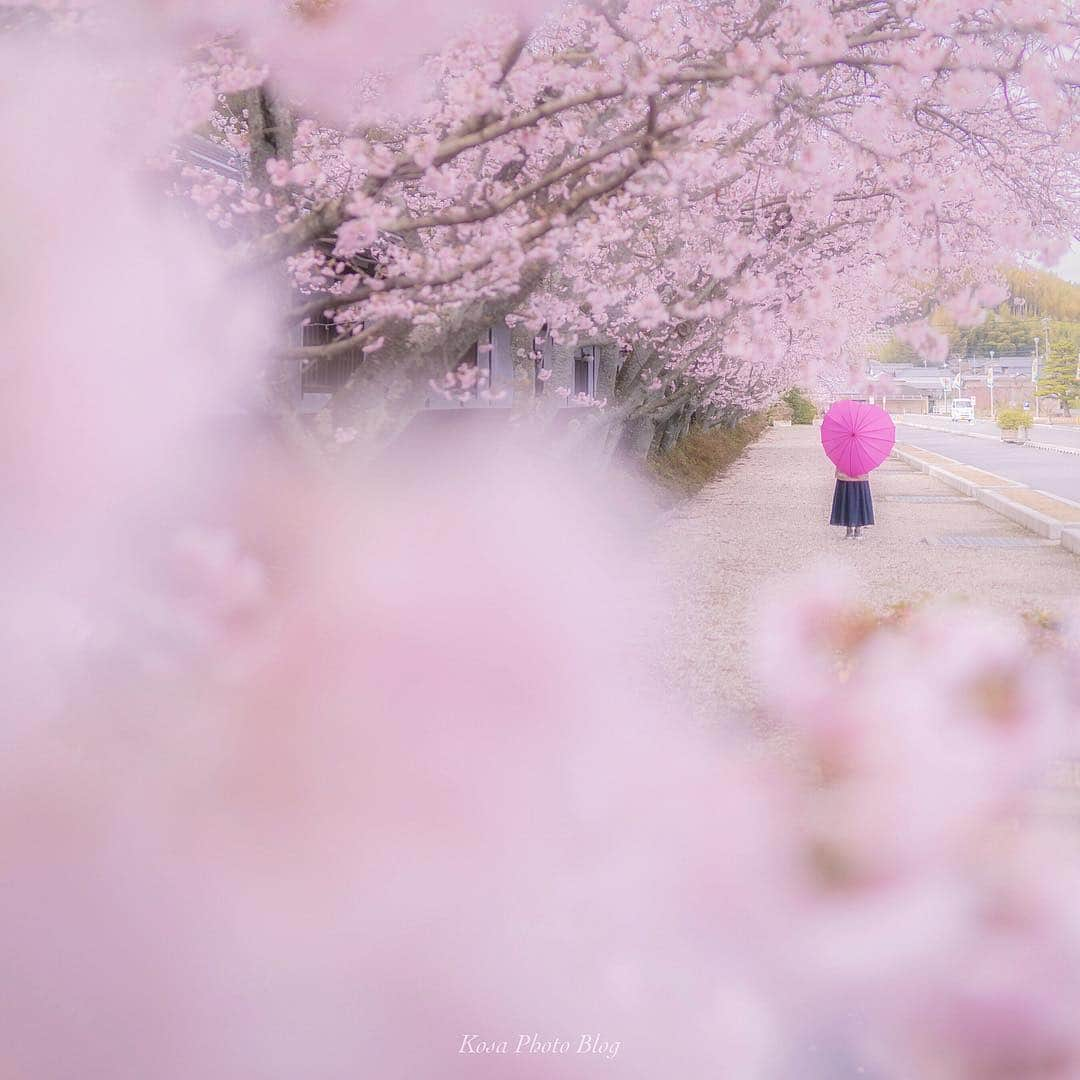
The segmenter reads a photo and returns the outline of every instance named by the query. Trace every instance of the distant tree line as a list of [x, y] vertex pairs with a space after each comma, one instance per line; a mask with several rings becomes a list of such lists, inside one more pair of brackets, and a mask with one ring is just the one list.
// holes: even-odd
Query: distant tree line
[[1011, 304], [1026, 314], [1040, 317], [1047, 316], [1054, 320], [1066, 322], [1080, 322], [1080, 286], [1067, 281], [1052, 272], [1031, 268], [1014, 268], [1006, 271], [1005, 276], [1012, 295]]
[[[1049, 336], [1051, 355], [1071, 349], [1073, 357], [1080, 346], [1080, 287], [1046, 271], [1013, 269], [1005, 273], [1011, 296], [993, 311], [978, 326], [959, 326], [941, 306], [935, 307], [930, 316], [930, 323], [949, 338], [951, 357], [985, 357], [992, 351], [997, 355], [1031, 355], [1036, 352], [1036, 337], [1040, 356], [1046, 353], [1046, 341]], [[921, 364], [922, 360], [915, 349], [893, 336], [879, 350], [881, 362]]]

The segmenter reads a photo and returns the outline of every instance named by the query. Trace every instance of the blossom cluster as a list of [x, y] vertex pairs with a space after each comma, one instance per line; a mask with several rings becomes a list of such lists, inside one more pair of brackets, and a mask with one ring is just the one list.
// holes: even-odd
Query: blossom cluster
[[[1076, 26], [1059, 3], [985, 10], [964, 0], [833, 5], [814, 0], [762, 10], [748, 0], [651, 4], [635, 0], [602, 6], [521, 4], [495, 14], [490, 5], [450, 5], [411, 43], [361, 2], [295, 6], [293, 21], [277, 15], [259, 32], [268, 4], [236, 1], [198, 31], [233, 30], [230, 47], [215, 45], [185, 67], [187, 84], [214, 90], [208, 130], [231, 129], [254, 184], [269, 194], [233, 199], [238, 249], [289, 259], [297, 288], [309, 298], [295, 314], [333, 318], [344, 336], [380, 336], [391, 321], [429, 329], [483, 304], [481, 319], [522, 317], [537, 332], [608, 337], [640, 355], [663, 389], [630, 394], [623, 411], [761, 405], [794, 380], [816, 377], [837, 364], [881, 322], [910, 323], [906, 338], [929, 359], [939, 359], [944, 342], [917, 319], [928, 291], [952, 298], [959, 318], [976, 322], [989, 304], [1000, 264], [1025, 253], [1050, 258], [1078, 229]], [[297, 128], [290, 146], [258, 147], [250, 141], [254, 106]], [[209, 177], [190, 184], [191, 196], [220, 221], [223, 210]], [[379, 271], [368, 281], [347, 263], [357, 253], [374, 258]], [[169, 15], [157, 31], [195, 35], [192, 21]], [[360, 31], [367, 50], [379, 39], [379, 59], [355, 51]], [[418, 350], [405, 341], [401, 362]]]

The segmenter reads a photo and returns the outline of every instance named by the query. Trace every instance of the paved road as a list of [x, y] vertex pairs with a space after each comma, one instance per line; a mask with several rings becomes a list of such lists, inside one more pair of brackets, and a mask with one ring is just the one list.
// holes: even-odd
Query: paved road
[[[1054, 425], [1039, 423], [1032, 427], [1029, 437], [1031, 441], [1080, 449], [1080, 425]], [[931, 425], [943, 431], [969, 431], [1000, 440], [1000, 431], [995, 422], [988, 420], [978, 420], [973, 423], [965, 422], [954, 422], [945, 417], [929, 416], [918, 416], [917, 423]]]
[[[897, 441], [938, 453], [1060, 497], [1080, 502], [1080, 455], [1076, 455], [1003, 443], [999, 440], [971, 438], [946, 431], [931, 431], [900, 422], [897, 426]], [[1052, 429], [1038, 428], [1039, 434]]]

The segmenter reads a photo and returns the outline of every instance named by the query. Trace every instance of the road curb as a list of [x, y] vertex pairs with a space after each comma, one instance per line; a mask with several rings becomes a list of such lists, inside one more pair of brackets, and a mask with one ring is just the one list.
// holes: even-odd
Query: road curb
[[1080, 525], [1064, 523], [1007, 497], [1010, 490], [1033, 491], [1026, 485], [1000, 477], [1000, 483], [981, 485], [950, 472], [941, 466], [932, 464], [900, 449], [893, 449], [894, 457], [954, 489], [974, 498], [981, 504], [1021, 526], [1045, 538], [1059, 542], [1064, 549], [1080, 555]]
[[1009, 499], [998, 489], [982, 489], [975, 495], [979, 502], [1014, 522], [1047, 539], [1060, 541], [1065, 527], [1063, 523], [1047, 515]]
[[988, 485], [981, 485], [952, 473], [948, 470], [899, 449], [894, 449], [893, 455], [901, 460], [967, 496], [976, 498], [981, 490], [1014, 487], [1022, 487], [1018, 482], [1000, 478], [1000, 484]]
[[1020, 486], [1017, 482], [1001, 478], [1001, 483], [992, 485], [981, 485], [960, 476], [955, 475], [946, 469], [926, 462], [923, 469], [928, 475], [943, 482], [968, 496], [977, 498], [980, 492], [991, 489], [1015, 487]]

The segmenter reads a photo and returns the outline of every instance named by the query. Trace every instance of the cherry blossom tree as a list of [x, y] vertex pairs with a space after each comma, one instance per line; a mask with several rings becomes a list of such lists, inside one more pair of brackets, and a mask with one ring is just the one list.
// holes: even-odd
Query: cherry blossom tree
[[[607, 334], [635, 357], [622, 376], [614, 423], [720, 415], [766, 401], [801, 368], [832, 361], [857, 327], [917, 314], [917, 296], [989, 280], [1002, 260], [1021, 251], [1053, 252], [1076, 231], [1075, 27], [1068, 12], [1055, 6], [991, 11], [966, 3], [750, 4], [626, 2], [562, 7], [532, 21], [488, 15], [416, 59], [412, 91], [398, 107], [400, 75], [372, 63], [367, 81], [340, 82], [332, 110], [308, 110], [288, 96], [326, 99], [328, 77], [298, 78], [286, 42], [314, 32], [329, 50], [342, 49], [364, 8], [299, 9], [291, 37], [264, 44], [249, 24], [190, 70], [194, 93], [217, 92], [211, 124], [245, 161], [245, 181], [199, 177], [190, 190], [232, 237], [238, 267], [286, 263], [297, 294], [286, 320], [333, 319], [338, 339], [284, 354], [300, 364], [343, 353], [365, 357], [334, 411], [349, 412], [396, 384], [403, 408], [456, 349], [493, 320], [522, 319], [535, 332]], [[932, 353], [942, 344], [915, 328], [916, 340]]]
[[[327, 358], [348, 356], [356, 373], [331, 407], [342, 423], [379, 414], [389, 395], [398, 424], [447, 365], [488, 324], [506, 320], [571, 338], [582, 333], [606, 334], [630, 356], [605, 420], [613, 425], [716, 419], [767, 402], [800, 371], [831, 363], [862, 327], [918, 316], [919, 296], [989, 282], [1002, 260], [1023, 252], [1054, 253], [1076, 233], [1076, 26], [1069, 9], [1055, 3], [990, 9], [966, 1], [760, 4], [627, 0], [561, 6], [472, 4], [421, 8], [423, 32], [413, 35], [373, 3], [261, 2], [231, 3], [197, 16], [169, 6], [149, 13], [79, 3], [69, 15], [98, 44], [118, 41], [136, 20], [161, 60], [152, 80], [173, 94], [178, 125], [201, 131], [235, 156], [234, 175], [186, 162], [177, 185], [221, 235], [236, 274], [266, 274], [279, 295], [282, 342], [304, 322], [331, 322], [328, 340], [279, 349], [276, 378]], [[912, 340], [929, 353], [940, 352], [941, 340], [916, 324]]]

